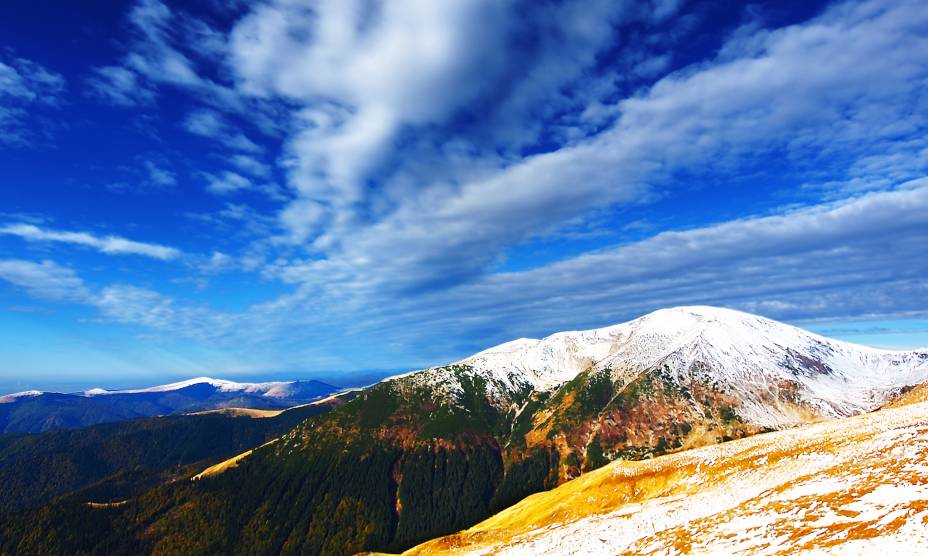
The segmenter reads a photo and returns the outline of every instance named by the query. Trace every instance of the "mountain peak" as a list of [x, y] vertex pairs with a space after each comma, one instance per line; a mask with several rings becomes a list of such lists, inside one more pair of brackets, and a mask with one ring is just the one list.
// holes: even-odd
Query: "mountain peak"
[[792, 335], [798, 333], [808, 335], [813, 334], [791, 325], [753, 314], [728, 308], [695, 305], [697, 306], [681, 306], [656, 310], [637, 319], [609, 328], [614, 328], [630, 326], [638, 328], [648, 327], [668, 334], [676, 332], [698, 332], [709, 328], [746, 329], [755, 332], [777, 333]]
[[[597, 329], [556, 333], [539, 340], [515, 340], [481, 352], [461, 362], [504, 383], [523, 382], [538, 390], [550, 390], [588, 370], [609, 371], [616, 382], [626, 383], [643, 373], [663, 373], [675, 382], [686, 384], [693, 380], [724, 385], [734, 395], [753, 400], [761, 390], [778, 389], [792, 384], [822, 408], [822, 413], [839, 416], [870, 410], [904, 386], [920, 383], [928, 379], [928, 351], [888, 351], [832, 340], [780, 322], [732, 309], [704, 306], [683, 306], [658, 310], [628, 322]], [[783, 425], [781, 418], [765, 409], [766, 415], [752, 415], [755, 421], [773, 426]]]

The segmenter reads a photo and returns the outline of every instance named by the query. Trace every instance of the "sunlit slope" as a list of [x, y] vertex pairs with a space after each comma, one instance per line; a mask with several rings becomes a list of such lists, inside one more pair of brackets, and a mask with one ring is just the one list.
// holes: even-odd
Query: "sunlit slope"
[[610, 554], [745, 553], [790, 554], [805, 550], [829, 553], [872, 553], [883, 547], [887, 553], [928, 553], [928, 402], [918, 402], [847, 419], [832, 421], [710, 446], [640, 462], [616, 462], [571, 481], [551, 491], [537, 494], [467, 530], [414, 547], [407, 554], [455, 553], [520, 554]]
[[896, 407], [928, 401], [928, 383], [924, 384], [918, 385], [908, 390], [887, 405], [887, 407]]

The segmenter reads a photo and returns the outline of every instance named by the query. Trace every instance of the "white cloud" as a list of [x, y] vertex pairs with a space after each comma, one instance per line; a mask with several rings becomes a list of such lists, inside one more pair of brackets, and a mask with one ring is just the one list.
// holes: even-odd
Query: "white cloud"
[[116, 105], [127, 106], [153, 103], [161, 87], [172, 87], [195, 95], [199, 101], [216, 109], [244, 116], [250, 124], [269, 135], [280, 134], [281, 124], [274, 119], [278, 112], [273, 104], [244, 97], [232, 86], [202, 74], [202, 68], [215, 68], [226, 49], [224, 36], [206, 22], [183, 10], [172, 10], [160, 0], [139, 0], [129, 12], [127, 30], [131, 38], [127, 46], [129, 51], [117, 63], [93, 69], [88, 81], [92, 93]]
[[83, 302], [90, 298], [90, 293], [80, 278], [69, 268], [63, 267], [51, 261], [43, 261], [39, 263], [15, 259], [2, 259], [0, 263], [0, 278], [26, 290], [29, 294], [35, 297], [54, 301]]
[[148, 83], [139, 74], [120, 66], [105, 66], [92, 69], [91, 75], [87, 79], [87, 84], [94, 95], [113, 104], [126, 107], [151, 104], [155, 98], [155, 94]]
[[42, 242], [58, 242], [84, 246], [92, 248], [107, 254], [134, 254], [164, 260], [174, 259], [181, 255], [180, 251], [174, 248], [156, 244], [139, 242], [116, 236], [97, 236], [84, 232], [75, 232], [44, 229], [32, 224], [10, 224], [0, 228], [0, 234], [12, 235], [17, 236], [29, 241]]
[[227, 171], [219, 175], [207, 175], [207, 182], [208, 180], [207, 190], [218, 195], [224, 195], [247, 189], [251, 189], [253, 185], [249, 179], [237, 173]]
[[[448, 140], [430, 133], [473, 105], [487, 108], [478, 120], [492, 122], [479, 127], [480, 151], [515, 150], [539, 136], [540, 106], [567, 103], [557, 89], [581, 77], [596, 61], [596, 54], [614, 40], [616, 23], [641, 17], [633, 2], [597, 2], [549, 5], [527, 12], [514, 2], [400, 2], [326, 1], [311, 6], [285, 0], [257, 6], [230, 34], [231, 64], [240, 76], [244, 92], [267, 99], [279, 95], [306, 105], [296, 116], [298, 131], [287, 146], [291, 157], [291, 185], [304, 194], [300, 204], [319, 201], [319, 209], [339, 213], [319, 222], [354, 220], [352, 210], [369, 202], [368, 178], [390, 162], [404, 129], [430, 130], [422, 140], [426, 149]], [[513, 49], [511, 44], [534, 32], [531, 43]], [[409, 160], [422, 158], [409, 153]]]
[[224, 271], [234, 267], [235, 263], [234, 258], [222, 252], [214, 251], [207, 261], [202, 267], [202, 270], [208, 273], [216, 273]]
[[238, 169], [259, 178], [268, 178], [271, 174], [271, 170], [270, 166], [262, 162], [251, 156], [240, 154], [236, 154], [231, 157], [230, 160]]
[[0, 97], [10, 97], [30, 102], [55, 103], [59, 101], [58, 95], [65, 89], [65, 80], [61, 75], [51, 71], [39, 64], [22, 58], [15, 58], [8, 64], [0, 62]]
[[146, 161], [144, 163], [150, 182], [159, 187], [172, 187], [176, 185], [176, 175], [172, 172], [166, 169], [160, 167], [152, 161]]
[[205, 173], [203, 174], [207, 181], [207, 190], [212, 193], [218, 195], [227, 195], [244, 191], [249, 190], [258, 192], [264, 195], [272, 201], [289, 201], [291, 198], [282, 187], [272, 182], [257, 182], [233, 171], [226, 171], [219, 174], [213, 174]]
[[4, 59], [0, 56], [0, 144], [22, 145], [28, 143], [30, 138], [39, 132], [29, 126], [29, 121], [37, 107], [52, 107], [60, 105], [66, 86], [65, 79], [60, 75], [33, 61], [21, 58]]
[[132, 90], [132, 86], [144, 82], [146, 86], [143, 94], [146, 101], [154, 97], [155, 91], [152, 86], [159, 83], [188, 88], [196, 88], [228, 96], [221, 86], [199, 77], [194, 67], [194, 61], [174, 46], [175, 40], [172, 36], [172, 14], [166, 5], [157, 0], [142, 0], [136, 4], [127, 17], [137, 38], [133, 41], [134, 48], [119, 65], [96, 68], [90, 84], [116, 104], [129, 105], [136, 104], [139, 99]]
[[180, 306], [171, 298], [150, 290], [130, 285], [115, 284], [96, 289], [90, 287], [71, 269], [50, 261], [35, 262], [17, 259], [0, 259], [0, 279], [20, 288], [32, 297], [50, 301], [77, 304], [97, 309], [99, 320], [141, 326], [204, 340], [226, 336], [238, 326], [241, 316], [226, 314], [202, 308]]
[[[397, 288], [435, 287], [470, 281], [488, 271], [509, 247], [536, 235], [550, 233], [576, 217], [617, 204], [639, 202], [665, 189], [671, 173], [711, 161], [718, 166], [736, 168], [743, 158], [777, 148], [790, 157], [835, 165], [828, 169], [857, 177], [886, 176], [884, 160], [871, 171], [866, 164], [853, 164], [878, 154], [894, 154], [890, 183], [919, 175], [925, 167], [923, 152], [928, 118], [914, 109], [927, 101], [924, 83], [928, 76], [928, 38], [918, 31], [928, 24], [928, 15], [917, 2], [877, 2], [843, 5], [808, 23], [760, 34], [741, 58], [729, 47], [724, 58], [692, 67], [666, 77], [651, 88], [616, 104], [620, 115], [612, 127], [595, 136], [554, 151], [521, 159], [463, 182], [452, 175], [390, 194], [390, 182], [376, 190], [387, 210], [362, 219], [351, 213], [330, 214], [315, 201], [318, 191], [301, 188], [305, 196], [282, 211], [281, 220], [297, 238], [313, 240], [313, 247], [324, 255], [305, 265], [297, 261], [293, 267], [305, 270], [305, 280], [314, 283], [330, 275], [346, 289], [389, 277]], [[834, 163], [826, 155], [841, 152]], [[297, 282], [299, 271], [288, 273]], [[296, 87], [288, 81], [278, 87]]]
[[195, 221], [208, 224], [212, 231], [226, 237], [238, 236], [251, 241], [259, 238], [263, 240], [272, 236], [277, 222], [272, 216], [259, 212], [250, 206], [242, 203], [226, 202], [220, 210], [206, 213], [188, 213], [187, 217]]
[[[675, 57], [643, 49], [612, 63], [629, 22], [637, 33], [656, 19], [669, 23], [677, 2], [552, 3], [519, 12], [506, 2], [300, 2], [275, 0], [259, 4], [225, 37], [206, 27], [175, 25], [186, 20], [154, 0], [141, 3], [132, 16], [139, 42], [118, 66], [153, 87], [169, 85], [192, 93], [210, 108], [190, 113], [184, 127], [233, 151], [229, 170], [204, 175], [212, 193], [261, 192], [286, 202], [275, 222], [243, 205], [227, 204], [221, 213], [196, 216], [219, 231], [257, 235], [254, 252], [236, 260], [295, 287], [290, 294], [230, 316], [183, 304], [151, 291], [120, 286], [100, 289], [105, 318], [183, 332], [212, 327], [205, 335], [235, 335], [234, 329], [215, 324], [224, 317], [250, 331], [335, 329], [400, 341], [418, 337], [422, 349], [449, 354], [462, 337], [493, 339], [618, 321], [660, 306], [694, 302], [730, 305], [792, 319], [872, 313], [887, 315], [925, 312], [926, 197], [923, 183], [896, 186], [927, 171], [928, 17], [920, 2], [874, 0], [837, 5], [811, 21], [775, 30], [746, 25], [725, 42], [716, 57], [669, 73]], [[539, 237], [566, 237], [562, 230], [617, 208], [675, 196], [679, 173], [711, 169], [721, 175], [769, 158], [791, 167], [814, 167], [803, 193], [789, 192], [784, 201], [814, 205], [770, 216], [735, 219], [690, 230], [670, 231], [523, 272], [496, 272], [510, 250]], [[274, 104], [292, 126], [282, 159], [295, 199], [267, 180], [269, 168], [254, 155], [262, 149], [234, 125], [250, 107]], [[223, 51], [228, 57], [215, 75], [230, 79], [225, 85], [202, 77], [195, 69], [204, 58], [219, 59]], [[179, 44], [180, 36], [200, 36], [203, 49]], [[216, 261], [203, 259], [203, 269], [228, 263], [220, 252]], [[287, 235], [269, 240], [278, 225]]]
[[212, 139], [229, 148], [235, 150], [253, 153], [260, 152], [261, 148], [241, 132], [235, 130], [228, 125], [219, 113], [211, 110], [199, 110], [189, 114], [184, 123], [185, 129], [191, 133]]

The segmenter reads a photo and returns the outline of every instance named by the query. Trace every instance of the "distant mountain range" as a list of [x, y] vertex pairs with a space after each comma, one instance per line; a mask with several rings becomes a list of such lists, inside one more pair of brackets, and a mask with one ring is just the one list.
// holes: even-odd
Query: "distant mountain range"
[[[368, 550], [401, 550], [435, 537], [461, 530], [533, 493], [546, 490], [616, 460], [640, 460], [765, 432], [875, 410], [928, 379], [928, 350], [884, 351], [827, 339], [781, 323], [735, 311], [708, 307], [682, 307], [655, 312], [627, 323], [596, 330], [558, 333], [540, 340], [523, 339], [497, 346], [453, 364], [393, 377], [361, 391], [344, 406], [305, 421], [277, 439], [203, 479], [160, 485], [105, 512], [89, 513], [66, 500], [14, 518], [0, 535], [12, 540], [0, 548], [13, 552], [148, 552], [156, 546], [191, 548], [190, 553], [345, 554]], [[62, 534], [22, 537], [30, 530], [81, 528], [79, 518], [94, 517], [96, 534], [78, 538]]]
[[203, 377], [175, 383], [136, 390], [106, 390], [98, 388], [76, 393], [61, 393], [30, 391], [0, 396], [0, 433], [31, 433], [63, 428], [73, 428], [121, 420], [160, 415], [173, 415], [228, 407], [270, 409], [285, 408], [321, 399], [338, 391], [337, 387], [314, 380], [286, 382], [240, 383]]

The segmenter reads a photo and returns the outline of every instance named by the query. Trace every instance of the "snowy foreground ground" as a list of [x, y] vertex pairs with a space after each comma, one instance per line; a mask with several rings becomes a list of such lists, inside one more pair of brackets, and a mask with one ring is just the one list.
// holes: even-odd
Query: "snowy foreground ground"
[[617, 462], [544, 493], [536, 494], [468, 530], [418, 546], [409, 553], [508, 554], [791, 554], [802, 552], [813, 554], [928, 554], [928, 402], [921, 401], [860, 416], [821, 423], [670, 455], [643, 462]]

